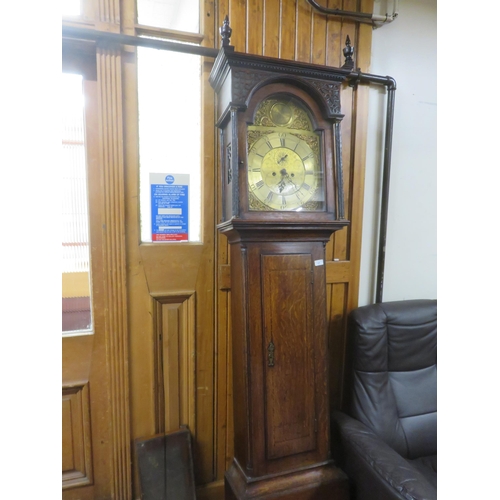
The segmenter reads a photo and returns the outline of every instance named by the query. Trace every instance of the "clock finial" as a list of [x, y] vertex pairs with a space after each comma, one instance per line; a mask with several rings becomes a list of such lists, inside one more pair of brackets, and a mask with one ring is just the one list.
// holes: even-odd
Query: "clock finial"
[[229, 25], [229, 18], [227, 14], [220, 29], [220, 32], [222, 40], [222, 47], [226, 47], [230, 45], [230, 38], [232, 33], [232, 29]]
[[351, 46], [351, 42], [349, 36], [350, 35], [347, 35], [345, 45], [346, 45], [344, 49], [343, 48], [343, 53], [345, 58], [345, 62], [343, 66], [342, 67], [346, 69], [353, 69], [354, 67], [354, 62], [352, 57], [354, 53], [354, 47]]

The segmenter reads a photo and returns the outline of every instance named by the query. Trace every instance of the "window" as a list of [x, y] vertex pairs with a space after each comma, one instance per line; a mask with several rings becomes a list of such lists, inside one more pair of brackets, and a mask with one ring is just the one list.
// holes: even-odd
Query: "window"
[[[201, 116], [200, 57], [173, 52], [138, 48], [139, 135], [141, 206], [141, 238], [142, 242], [161, 241], [200, 241], [201, 197], [200, 173], [201, 169], [201, 130], [200, 120]], [[166, 192], [168, 186], [164, 180], [168, 175], [175, 179], [179, 174], [183, 176], [181, 184], [188, 183], [183, 194], [181, 187], [174, 191]], [[154, 185], [163, 190], [155, 195]], [[153, 205], [159, 201], [164, 206], [155, 208]], [[182, 79], [178, 75], [178, 68], [182, 68]], [[151, 174], [158, 174], [160, 181], [156, 180]], [[187, 205], [183, 205], [182, 196]]]
[[137, 0], [138, 23], [144, 25], [173, 30], [198, 33], [199, 29], [199, 0]]
[[89, 229], [86, 158], [85, 147], [84, 116], [83, 79], [81, 75], [62, 73], [62, 80], [62, 193], [62, 332], [86, 331], [91, 332], [92, 328], [90, 300], [89, 243]]
[[81, 1], [79, 0], [62, 0], [61, 4], [62, 10], [62, 16], [80, 16], [81, 14]]

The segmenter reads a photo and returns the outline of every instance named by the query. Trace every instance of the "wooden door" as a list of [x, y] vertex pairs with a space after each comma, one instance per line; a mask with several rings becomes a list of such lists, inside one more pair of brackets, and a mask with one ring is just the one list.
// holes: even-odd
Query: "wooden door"
[[313, 307], [311, 267], [311, 254], [282, 255], [262, 254], [261, 259], [263, 323], [264, 348], [268, 350], [268, 361], [265, 367], [264, 383], [267, 445], [266, 456], [268, 460], [310, 451], [316, 449], [316, 434], [315, 423], [317, 419], [315, 404]]
[[[204, 231], [205, 239], [201, 243], [157, 244], [140, 243], [131, 220], [137, 216], [136, 210], [128, 209], [129, 231], [128, 248], [130, 260], [128, 278], [130, 333], [130, 358], [132, 438], [136, 439], [179, 429], [180, 425], [187, 425], [193, 436], [193, 451], [195, 463], [195, 474], [198, 485], [212, 481], [213, 427], [212, 417], [214, 400], [213, 383], [214, 330], [213, 307], [213, 236]], [[128, 204], [134, 204], [137, 196], [127, 196]], [[129, 193], [134, 186], [128, 185]]]
[[[86, 294], [92, 298], [92, 329], [87, 332], [74, 332], [62, 338], [62, 496], [64, 500], [89, 499], [126, 498], [130, 475], [127, 463], [128, 445], [128, 413], [119, 410], [126, 398], [123, 374], [124, 354], [117, 342], [123, 335], [124, 331], [119, 324], [123, 310], [116, 292], [120, 290], [120, 278], [119, 241], [114, 238], [116, 218], [110, 214], [113, 207], [106, 203], [115, 185], [108, 175], [109, 162], [104, 160], [103, 124], [106, 106], [100, 95], [99, 59], [95, 46], [76, 43], [63, 43], [63, 71], [83, 75], [83, 90], [85, 101], [85, 141], [88, 191], [90, 254], [90, 285]], [[88, 276], [79, 276], [88, 280]]]
[[[198, 175], [201, 180], [201, 223], [200, 242], [141, 242], [140, 221], [139, 147], [137, 82], [136, 73], [136, 52], [131, 49], [125, 56], [125, 114], [128, 125], [125, 138], [126, 150], [126, 189], [124, 203], [126, 215], [127, 285], [129, 324], [129, 347], [131, 436], [132, 440], [178, 430], [181, 425], [187, 426], [192, 435], [196, 485], [201, 486], [213, 482], [214, 426], [213, 416], [215, 400], [214, 381], [215, 335], [214, 314], [215, 302], [214, 279], [215, 272], [214, 245], [215, 227], [214, 98], [207, 81], [212, 61], [201, 61], [203, 91], [201, 112], [202, 134], [202, 152], [200, 158], [192, 158], [201, 165]], [[140, 496], [136, 453], [132, 450], [135, 499]], [[184, 144], [186, 161], [190, 159], [189, 147]], [[176, 117], [157, 116], [159, 121]]]

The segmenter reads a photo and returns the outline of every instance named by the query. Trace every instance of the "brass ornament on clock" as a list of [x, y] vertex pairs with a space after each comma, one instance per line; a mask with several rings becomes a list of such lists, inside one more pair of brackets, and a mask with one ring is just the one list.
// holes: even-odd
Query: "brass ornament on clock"
[[293, 117], [293, 111], [291, 107], [287, 102], [277, 101], [271, 108], [270, 112], [271, 116], [271, 119], [276, 126], [285, 126], [289, 124]]

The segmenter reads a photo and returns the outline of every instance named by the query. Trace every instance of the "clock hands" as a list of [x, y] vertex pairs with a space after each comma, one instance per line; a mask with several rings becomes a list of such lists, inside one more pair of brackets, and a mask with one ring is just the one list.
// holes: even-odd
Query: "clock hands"
[[297, 189], [297, 187], [295, 183], [293, 181], [291, 177], [292, 177], [295, 175], [293, 174], [292, 173], [290, 177], [290, 174], [286, 173], [285, 174], [285, 179], [290, 183]]
[[289, 154], [286, 154], [283, 156], [278, 160], [277, 161], [278, 164], [280, 164], [287, 159], [288, 155]]
[[[278, 186], [279, 186], [280, 193], [282, 192], [286, 185], [285, 181], [288, 181], [290, 183], [297, 189], [296, 185], [293, 181], [290, 175], [284, 167], [280, 172], [281, 176], [281, 180]], [[277, 164], [280, 165], [284, 162], [287, 163], [288, 154], [284, 154], [281, 158], [277, 160]], [[294, 176], [293, 172], [292, 174], [291, 173], [292, 177]]]
[[[280, 194], [284, 190], [286, 185], [285, 181], [286, 169], [283, 168], [280, 172], [281, 176], [281, 178], [278, 184], [277, 184]], [[279, 164], [279, 161], [278, 162]]]
[[[285, 168], [283, 168], [280, 172], [281, 176], [281, 180], [278, 184], [279, 191], [280, 193], [285, 189], [286, 185], [287, 182], [291, 183], [295, 188], [297, 188], [296, 184], [293, 181], [291, 177], [287, 172]], [[292, 176], [294, 175], [293, 173]]]

